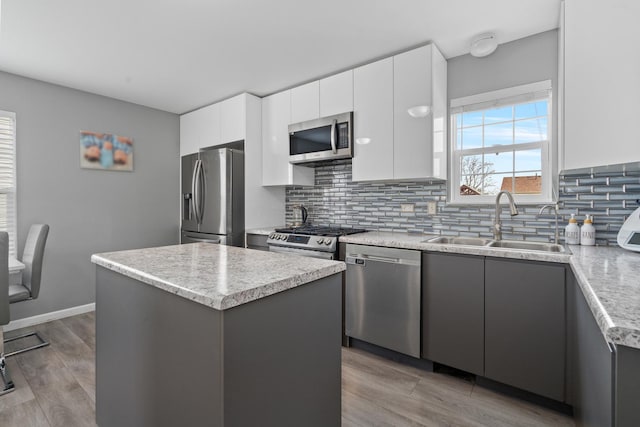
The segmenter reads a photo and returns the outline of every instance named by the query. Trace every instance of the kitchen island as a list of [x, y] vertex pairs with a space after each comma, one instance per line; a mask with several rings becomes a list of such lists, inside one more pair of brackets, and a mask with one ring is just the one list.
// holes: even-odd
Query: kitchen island
[[346, 268], [342, 262], [290, 256], [227, 246], [197, 243], [192, 244], [116, 252], [93, 255], [92, 260], [96, 265], [96, 421], [101, 426], [159, 426], [192, 425], [224, 426], [243, 425], [281, 426], [293, 425], [318, 426], [341, 425], [341, 272]]

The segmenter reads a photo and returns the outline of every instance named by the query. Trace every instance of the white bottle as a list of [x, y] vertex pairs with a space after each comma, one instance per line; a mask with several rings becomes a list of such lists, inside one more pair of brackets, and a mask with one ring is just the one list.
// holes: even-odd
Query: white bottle
[[580, 229], [575, 218], [575, 214], [571, 214], [571, 218], [569, 220], [569, 224], [565, 228], [565, 240], [567, 244], [572, 245], [576, 245], [580, 244]]
[[580, 245], [592, 246], [595, 245], [595, 228], [592, 223], [592, 216], [587, 216], [581, 229]]

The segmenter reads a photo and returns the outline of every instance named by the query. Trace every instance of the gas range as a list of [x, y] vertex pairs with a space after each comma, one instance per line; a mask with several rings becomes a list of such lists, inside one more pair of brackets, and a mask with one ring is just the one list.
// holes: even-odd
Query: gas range
[[338, 250], [338, 237], [345, 235], [359, 233], [367, 231], [363, 229], [321, 226], [305, 225], [304, 226], [283, 228], [277, 229], [268, 236], [267, 243], [271, 251], [285, 253], [289, 253], [306, 256], [329, 259], [336, 259]]

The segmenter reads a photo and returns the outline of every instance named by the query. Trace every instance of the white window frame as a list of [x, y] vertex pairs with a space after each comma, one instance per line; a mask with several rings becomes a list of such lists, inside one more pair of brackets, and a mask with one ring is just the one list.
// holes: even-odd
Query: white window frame
[[553, 202], [553, 184], [552, 173], [553, 169], [552, 88], [551, 80], [544, 81], [453, 99], [450, 103], [450, 138], [449, 142], [450, 152], [450, 157], [449, 203], [456, 205], [481, 204], [494, 204], [496, 195], [460, 195], [460, 188], [461, 174], [460, 165], [462, 155], [492, 154], [514, 150], [514, 145], [503, 145], [463, 150], [457, 150], [457, 130], [455, 120], [455, 116], [464, 112], [483, 110], [504, 106], [530, 102], [536, 100], [547, 99], [547, 141], [516, 144], [518, 150], [541, 148], [541, 167], [542, 185], [541, 194], [536, 195], [518, 194], [513, 194], [516, 203], [523, 204], [540, 204]]
[[14, 211], [8, 213], [6, 230], [4, 227], [0, 227], [0, 231], [7, 231], [9, 235], [9, 254], [15, 258], [17, 257], [17, 209], [16, 196], [17, 192], [16, 153], [16, 113], [0, 110], [0, 117], [7, 118], [12, 121], [12, 134], [10, 138], [13, 146], [11, 154], [13, 163], [12, 167], [13, 169], [12, 185], [5, 187], [0, 186], [0, 194], [6, 194], [8, 209], [12, 209]]

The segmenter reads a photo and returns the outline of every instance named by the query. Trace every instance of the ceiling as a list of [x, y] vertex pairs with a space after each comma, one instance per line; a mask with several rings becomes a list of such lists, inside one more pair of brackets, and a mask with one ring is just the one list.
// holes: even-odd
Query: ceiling
[[176, 113], [183, 113], [245, 91], [262, 96], [371, 61], [429, 41], [435, 42], [447, 59], [468, 53], [470, 38], [480, 32], [495, 31], [499, 44], [555, 28], [559, 21], [560, 0], [260, 0], [1, 0], [0, 70]]

